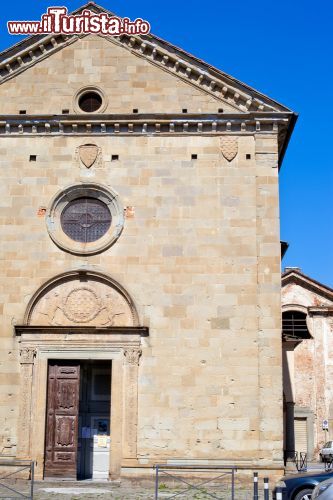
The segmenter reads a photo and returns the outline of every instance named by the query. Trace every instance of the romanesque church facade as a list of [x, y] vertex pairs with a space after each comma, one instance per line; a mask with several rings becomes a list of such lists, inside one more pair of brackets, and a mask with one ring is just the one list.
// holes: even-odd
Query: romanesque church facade
[[[36, 477], [113, 478], [150, 469], [155, 463], [179, 461], [192, 464], [236, 464], [280, 472], [283, 466], [283, 434], [280, 253], [278, 173], [296, 118], [290, 110], [248, 86], [153, 35], [109, 37], [53, 35], [28, 38], [0, 54], [1, 246], [1, 454], [36, 460]], [[85, 7], [97, 11], [103, 10], [92, 2]]]

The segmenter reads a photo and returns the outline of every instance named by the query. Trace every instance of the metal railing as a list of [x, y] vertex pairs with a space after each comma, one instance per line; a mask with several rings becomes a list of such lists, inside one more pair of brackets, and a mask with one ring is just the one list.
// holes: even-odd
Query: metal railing
[[[194, 499], [200, 493], [204, 495], [200, 498], [223, 500], [229, 499], [234, 500], [239, 497], [235, 487], [235, 476], [237, 471], [249, 472], [249, 469], [239, 468], [232, 466], [193, 466], [182, 464], [173, 465], [167, 464], [156, 464], [154, 467], [156, 472], [155, 477], [155, 492], [154, 499], [159, 500], [159, 491], [161, 488], [163, 498], [169, 500], [178, 497], [184, 498], [184, 492], [187, 499], [192, 498], [188, 492], [194, 489]], [[253, 492], [250, 497], [254, 500], [259, 500], [259, 494], [262, 499], [262, 491], [264, 500], [270, 500], [269, 478], [265, 477], [259, 479], [258, 472], [253, 472]], [[276, 500], [282, 500], [282, 489], [278, 487], [274, 489]], [[167, 479], [171, 483], [169, 486], [159, 481], [162, 477]], [[180, 482], [184, 488], [178, 490], [173, 483]], [[207, 479], [203, 476], [208, 473], [214, 476]], [[245, 498], [250, 499], [248, 490]], [[222, 480], [228, 478], [227, 483]], [[241, 490], [243, 494], [245, 490]]]
[[[175, 493], [171, 493], [169, 497], [165, 497], [163, 493], [163, 498], [172, 499], [184, 494], [192, 490], [203, 493], [208, 497], [219, 500], [223, 500], [221, 496], [217, 496], [215, 492], [208, 492], [205, 487], [215, 481], [220, 481], [226, 478], [230, 479], [230, 499], [235, 500], [235, 473], [238, 469], [233, 466], [226, 467], [222, 466], [168, 465], [170, 464], [156, 464], [154, 467], [156, 472], [155, 477], [155, 500], [159, 498], [160, 477], [171, 479], [173, 481], [180, 482], [185, 488]], [[215, 476], [208, 479], [202, 480], [202, 477], [198, 483], [194, 482], [199, 477], [208, 473], [213, 474]], [[191, 479], [190, 475], [194, 475], [196, 479]]]
[[307, 470], [307, 453], [303, 452], [301, 452], [300, 451], [299, 456], [297, 459], [297, 468], [298, 472], [306, 472]]
[[295, 463], [296, 468], [298, 472], [306, 472], [307, 470], [307, 453], [294, 451], [285, 450], [284, 455], [284, 464], [286, 465], [288, 461]]
[[328, 456], [323, 459], [325, 466], [325, 471], [328, 472], [329, 472], [333, 470], [333, 456]]
[[[4, 457], [0, 457], [0, 499], [5, 497], [5, 500], [22, 498], [26, 499], [33, 500], [34, 488], [34, 462], [21, 460], [11, 459]], [[27, 479], [22, 479], [22, 475], [27, 476]], [[24, 492], [20, 491], [24, 486]], [[5, 496], [3, 496], [3, 491], [5, 491]]]

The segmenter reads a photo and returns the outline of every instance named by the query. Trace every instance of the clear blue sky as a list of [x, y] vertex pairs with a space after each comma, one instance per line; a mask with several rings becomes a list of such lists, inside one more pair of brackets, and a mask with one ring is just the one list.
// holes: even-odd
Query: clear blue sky
[[[333, 162], [332, 84], [333, 72], [333, 0], [322, 0], [318, 2], [307, 0], [237, 0], [211, 0], [207, 2], [196, 0], [170, 0], [166, 1], [146, 0], [101, 0], [97, 3], [120, 15], [132, 18], [140, 17], [149, 20], [152, 26], [152, 32], [204, 60], [284, 104], [300, 115], [283, 164], [280, 176], [281, 218], [281, 238], [291, 244], [283, 262], [283, 266], [300, 266], [303, 272], [333, 288], [333, 241], [332, 230]], [[6, 27], [7, 20], [37, 20], [48, 6], [66, 5], [72, 11], [85, 2], [77, 0], [51, 0], [13, 1], [1, 4], [0, 25], [0, 50], [17, 42], [20, 38], [8, 35]]]

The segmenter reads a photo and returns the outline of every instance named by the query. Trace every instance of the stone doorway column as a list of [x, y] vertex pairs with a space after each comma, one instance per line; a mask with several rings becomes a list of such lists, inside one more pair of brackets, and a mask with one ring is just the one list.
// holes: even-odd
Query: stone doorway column
[[36, 353], [36, 349], [29, 347], [20, 348], [20, 374], [21, 378], [20, 391], [19, 416], [18, 441], [18, 450], [17, 454], [19, 459], [31, 459], [31, 420], [32, 398], [32, 386], [34, 363]]
[[128, 348], [124, 350], [125, 361], [124, 359], [124, 379], [126, 390], [123, 427], [124, 428], [123, 439], [123, 459], [128, 460], [137, 460], [137, 430], [138, 408], [138, 377], [139, 361], [143, 351], [139, 348]]

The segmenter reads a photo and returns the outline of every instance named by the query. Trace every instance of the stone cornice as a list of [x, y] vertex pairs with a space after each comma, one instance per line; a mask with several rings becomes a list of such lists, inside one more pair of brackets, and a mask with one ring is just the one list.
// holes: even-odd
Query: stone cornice
[[169, 114], [93, 115], [23, 115], [0, 115], [0, 136], [55, 135], [81, 135], [85, 136], [102, 135], [206, 135], [269, 133], [281, 133], [288, 128], [290, 117], [289, 113], [272, 114], [268, 113], [249, 113], [243, 114]]
[[[117, 44], [129, 50], [140, 57], [143, 57], [151, 63], [183, 80], [187, 83], [192, 85], [221, 102], [225, 102], [236, 110], [243, 112], [256, 111], [287, 111], [287, 109], [279, 105], [274, 106], [263, 100], [262, 96], [258, 93], [261, 97], [254, 96], [255, 91], [247, 92], [242, 87], [240, 83], [236, 84], [236, 80], [232, 81], [227, 75], [173, 46], [156, 37], [150, 36], [133, 36], [123, 35], [115, 39], [106, 38], [109, 42]], [[270, 101], [267, 97], [266, 101]]]
[[312, 306], [308, 308], [309, 315], [314, 316], [333, 316], [333, 306], [320, 306], [314, 307], [316, 306]]
[[[52, 54], [65, 47], [77, 41], [79, 37], [75, 36], [70, 37], [63, 35], [49, 35], [41, 38], [36, 36], [36, 42], [34, 37], [30, 37], [29, 39], [31, 43], [21, 48], [19, 44], [17, 46], [18, 51], [6, 58], [0, 61], [0, 84], [5, 82], [16, 76]], [[6, 51], [2, 54], [6, 55]]]
[[136, 335], [142, 337], [150, 336], [148, 327], [93, 327], [71, 326], [45, 326], [23, 325], [15, 325], [15, 332], [16, 336], [21, 336], [22, 334], [55, 335], [59, 334], [74, 335], [80, 334], [99, 335]]
[[[286, 107], [236, 79], [164, 40], [152, 34], [144, 36], [132, 36], [124, 34], [118, 37], [103, 37], [104, 39], [125, 49], [192, 86], [209, 95], [222, 104], [226, 103], [235, 110], [245, 114], [259, 112], [266, 112], [274, 114], [286, 113], [290, 114], [289, 122], [282, 132], [279, 131], [279, 165], [281, 165], [297, 116]], [[100, 36], [98, 35], [57, 35], [53, 34], [44, 36], [31, 36], [0, 53], [0, 85], [65, 47], [87, 36]], [[97, 13], [105, 12], [112, 16], [113, 13], [93, 2], [89, 2], [72, 13], [79, 14], [85, 9], [89, 9]], [[215, 132], [213, 124], [211, 133]], [[202, 125], [198, 124], [200, 131]], [[188, 130], [186, 124], [185, 134]]]

